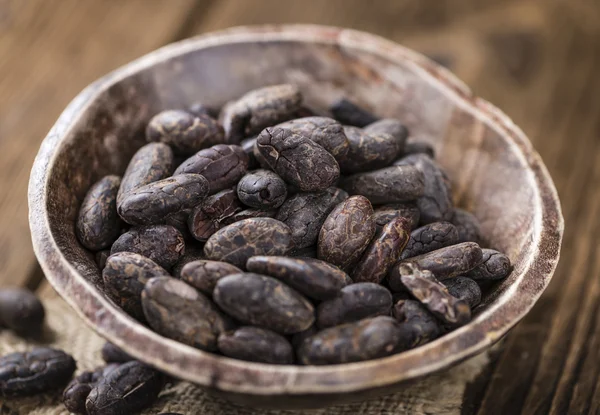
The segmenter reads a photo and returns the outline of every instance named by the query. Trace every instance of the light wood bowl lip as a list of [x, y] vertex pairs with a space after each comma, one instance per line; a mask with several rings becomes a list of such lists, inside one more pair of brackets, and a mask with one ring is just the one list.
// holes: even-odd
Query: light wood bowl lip
[[[473, 96], [469, 88], [447, 70], [422, 55], [378, 36], [348, 29], [314, 25], [268, 25], [239, 27], [196, 37], [165, 46], [116, 70], [88, 86], [68, 105], [42, 143], [31, 172], [28, 195], [30, 224], [34, 251], [49, 282], [86, 323], [101, 335], [122, 348], [135, 357], [175, 376], [225, 391], [259, 395], [275, 395], [338, 394], [386, 386], [425, 375], [455, 364], [488, 348], [510, 330], [533, 306], [548, 284], [558, 262], [564, 224], [557, 192], [547, 169], [523, 132], [500, 110], [486, 101]], [[81, 113], [109, 86], [136, 72], [178, 55], [202, 48], [240, 42], [267, 42], [275, 40], [288, 40], [347, 46], [383, 55], [390, 60], [412, 64], [428, 82], [437, 83], [441, 90], [458, 105], [474, 110], [478, 118], [497, 130], [528, 166], [536, 186], [537, 194], [532, 207], [536, 212], [533, 236], [535, 246], [534, 253], [521, 273], [529, 279], [539, 279], [540, 284], [524, 284], [525, 278], [519, 280], [510, 290], [520, 289], [520, 296], [512, 296], [502, 303], [492, 305], [468, 325], [420, 348], [385, 358], [351, 364], [315, 367], [270, 365], [240, 361], [206, 353], [163, 337], [134, 322], [108, 302], [64, 257], [51, 233], [47, 209], [48, 195], [46, 190], [54, 160]], [[253, 374], [252, 382], [236, 383], [222, 378], [219, 374], [228, 371], [242, 371]], [[133, 339], [144, 340], [154, 348], [168, 347], [172, 357], [152, 355], [146, 347], [142, 348]], [[188, 372], [175, 362], [191, 359], [206, 370]], [[443, 354], [455, 341], [465, 345], [459, 353]], [[387, 376], [377, 376], [378, 368], [403, 367], [402, 371], [386, 371]], [[487, 335], [474, 341], [473, 331], [483, 331]], [[367, 379], [360, 377], [366, 372], [374, 375]], [[439, 358], [431, 360], [431, 353], [439, 353]], [[127, 333], [128, 339], [119, 337], [119, 333]]]

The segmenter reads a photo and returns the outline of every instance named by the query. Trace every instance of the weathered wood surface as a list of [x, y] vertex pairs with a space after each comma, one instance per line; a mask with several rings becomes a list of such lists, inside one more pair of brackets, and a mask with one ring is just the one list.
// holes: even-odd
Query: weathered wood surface
[[34, 285], [39, 276], [31, 250], [27, 221], [26, 191], [29, 169], [40, 142], [62, 109], [79, 90], [105, 72], [163, 44], [187, 36], [234, 25], [269, 23], [316, 23], [352, 27], [377, 33], [430, 55], [455, 71], [474, 91], [502, 108], [524, 129], [543, 158], [554, 179], [562, 201], [566, 227], [561, 260], [552, 283], [535, 308], [508, 336], [504, 346], [474, 382], [468, 382], [462, 405], [454, 409], [466, 414], [575, 414], [600, 412], [600, 324], [599, 315], [600, 277], [600, 80], [596, 73], [600, 63], [600, 3], [589, 0], [377, 0], [371, 3], [360, 0], [225, 0], [219, 1], [199, 0], [100, 2], [26, 0], [0, 1], [0, 205], [0, 285]]

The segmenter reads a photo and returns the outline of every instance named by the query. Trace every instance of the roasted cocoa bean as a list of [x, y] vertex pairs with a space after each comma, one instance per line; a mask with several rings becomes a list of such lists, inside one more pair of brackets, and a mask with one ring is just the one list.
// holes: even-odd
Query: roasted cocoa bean
[[225, 217], [222, 222], [223, 225], [228, 225], [240, 221], [247, 219], [258, 218], [274, 218], [278, 212], [277, 209], [270, 210], [250, 209], [246, 209], [239, 212], [235, 213], [231, 216]]
[[347, 285], [347, 274], [323, 261], [315, 260], [309, 260], [277, 256], [256, 256], [249, 259], [246, 265], [246, 269], [251, 272], [262, 274], [274, 277], [308, 297], [317, 300], [324, 300], [336, 296], [340, 290]]
[[185, 282], [209, 296], [212, 296], [214, 288], [218, 280], [226, 276], [242, 272], [243, 271], [235, 266], [225, 262], [206, 260], [198, 260], [187, 263], [182, 269], [180, 278]]
[[373, 217], [373, 209], [370, 202], [364, 196], [353, 196], [336, 206], [327, 217], [319, 233], [318, 248], [318, 258], [331, 263], [345, 270], [351, 268], [359, 259], [371, 240], [375, 233], [375, 223]]
[[85, 406], [86, 400], [92, 390], [100, 380], [110, 372], [118, 367], [118, 365], [115, 364], [97, 368], [93, 371], [86, 371], [76, 377], [68, 384], [63, 393], [62, 401], [67, 410], [78, 415], [86, 415], [87, 413]]
[[458, 233], [458, 242], [473, 242], [481, 244], [482, 240], [482, 235], [479, 222], [474, 215], [467, 211], [459, 208], [455, 208], [453, 217], [451, 221], [457, 229]]
[[374, 219], [378, 230], [393, 219], [402, 217], [408, 220], [410, 224], [410, 229], [413, 230], [417, 228], [420, 216], [420, 211], [414, 202], [402, 203], [390, 204], [377, 207], [374, 211]]
[[267, 210], [280, 207], [286, 199], [287, 195], [287, 186], [283, 179], [273, 172], [269, 170], [260, 169], [247, 174], [238, 182], [237, 189], [237, 195], [239, 200], [244, 204], [252, 208]]
[[103, 360], [108, 363], [124, 363], [129, 361], [136, 360], [129, 355], [121, 349], [115, 345], [107, 341], [103, 346], [101, 350], [101, 355]]
[[513, 270], [510, 260], [507, 256], [493, 249], [482, 249], [482, 259], [478, 265], [466, 273], [465, 275], [470, 278], [477, 281], [490, 280], [497, 280], [506, 278]]
[[392, 304], [392, 296], [389, 290], [378, 284], [367, 282], [348, 285], [341, 289], [336, 297], [330, 299], [322, 302], [317, 308], [317, 325], [320, 329], [360, 320], [368, 317], [372, 317], [380, 315], [389, 315]]
[[246, 262], [250, 257], [260, 255], [285, 255], [293, 246], [290, 228], [282, 222], [269, 218], [253, 218], [239, 221], [225, 227], [214, 234], [208, 239], [204, 247], [204, 252], [207, 259], [228, 262], [241, 268], [245, 267]]
[[444, 284], [448, 290], [449, 293], [456, 298], [465, 302], [472, 308], [476, 307], [481, 301], [482, 294], [481, 289], [477, 283], [472, 279], [464, 277], [455, 277], [444, 282]]
[[290, 343], [286, 338], [270, 330], [258, 327], [247, 326], [236, 329], [235, 331], [222, 333], [219, 337], [218, 344], [220, 352], [226, 356], [242, 360], [274, 364], [292, 364], [294, 359], [294, 352]]
[[188, 226], [191, 233], [194, 238], [200, 241], [206, 241], [212, 235], [227, 224], [226, 220], [230, 218], [234, 215], [244, 210], [244, 206], [237, 197], [237, 192], [231, 188], [217, 193], [205, 199], [203, 203], [193, 209], [188, 219]]
[[390, 165], [402, 152], [404, 141], [386, 133], [370, 134], [363, 130], [357, 127], [345, 126], [344, 131], [349, 143], [349, 150], [345, 158], [340, 161], [340, 169], [345, 174], [357, 173], [382, 168]]
[[21, 335], [34, 335], [41, 332], [45, 317], [45, 310], [43, 305], [33, 292], [27, 289], [15, 288], [4, 288], [0, 290], [0, 327], [6, 327]]
[[213, 194], [217, 192], [234, 186], [247, 171], [249, 163], [249, 159], [247, 155], [241, 147], [234, 145], [229, 145], [219, 144], [198, 152], [186, 160], [175, 170], [174, 175], [177, 175], [186, 173], [199, 174], [205, 177], [209, 183], [209, 193]]
[[111, 255], [120, 252], [132, 252], [137, 253], [150, 259], [165, 269], [170, 270], [185, 252], [185, 245], [183, 237], [180, 232], [172, 226], [164, 225], [152, 225], [148, 226], [134, 227], [119, 237], [112, 246], [111, 251]]
[[77, 237], [83, 246], [93, 251], [97, 251], [110, 247], [113, 242], [119, 237], [121, 226], [121, 220], [117, 212], [117, 206], [116, 202], [117, 194], [121, 181], [120, 177], [112, 175], [113, 176], [106, 176], [91, 186], [84, 199], [80, 208], [75, 228]]
[[296, 291], [274, 278], [252, 273], [241, 273], [224, 277], [217, 282], [213, 294], [213, 298], [220, 308], [238, 320], [246, 324], [267, 328], [282, 334], [292, 334], [305, 330], [312, 325], [315, 319], [314, 314], [314, 309], [311, 303]]
[[342, 98], [332, 104], [329, 109], [335, 119], [343, 124], [359, 127], [364, 127], [377, 121], [379, 119], [363, 108], [345, 98]]
[[181, 281], [168, 277], [158, 277], [148, 281], [141, 295], [143, 308], [146, 319], [153, 330], [164, 336], [203, 350], [212, 351], [217, 350], [217, 337], [223, 332], [232, 328], [232, 324], [215, 306], [212, 301], [192, 287]]
[[417, 301], [409, 299], [396, 301], [392, 311], [393, 316], [401, 323], [407, 326], [412, 330], [413, 338], [411, 348], [425, 344], [439, 337], [444, 332], [438, 320], [427, 308]]
[[420, 255], [458, 243], [458, 231], [455, 226], [448, 222], [435, 222], [419, 228], [415, 230], [411, 233], [410, 238], [406, 247], [402, 253], [400, 259], [404, 259], [414, 257]]
[[400, 146], [403, 151], [408, 135], [408, 130], [405, 126], [401, 121], [393, 118], [385, 118], [370, 124], [363, 129], [368, 134], [378, 136], [376, 135], [386, 134], [391, 136], [400, 143]]
[[290, 130], [279, 127], [270, 127], [265, 129], [259, 134], [256, 144], [258, 150], [268, 164], [271, 169], [287, 182], [297, 187], [302, 191], [311, 192], [324, 190], [332, 185], [339, 179], [340, 171], [338, 163], [333, 156], [322, 147], [303, 135], [297, 134]]
[[350, 194], [354, 195], [359, 194], [365, 196], [374, 204], [416, 201], [418, 202], [424, 193], [425, 187], [425, 180], [423, 174], [419, 170], [412, 166], [393, 166], [365, 173], [360, 173], [344, 178], [341, 182], [340, 186]]

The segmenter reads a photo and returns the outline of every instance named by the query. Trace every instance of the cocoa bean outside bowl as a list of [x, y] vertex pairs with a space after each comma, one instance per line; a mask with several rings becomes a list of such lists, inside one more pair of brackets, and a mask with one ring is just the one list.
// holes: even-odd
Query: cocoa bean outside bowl
[[[43, 142], [34, 164], [29, 185], [30, 224], [35, 252], [49, 282], [94, 330], [133, 356], [179, 378], [194, 382], [237, 402], [259, 406], [297, 408], [348, 402], [400, 389], [403, 382], [447, 368], [491, 346], [507, 333], [532, 307], [549, 283], [558, 260], [564, 224], [556, 191], [545, 166], [522, 131], [496, 107], [476, 97], [448, 71], [419, 54], [377, 36], [346, 29], [304, 25], [239, 27], [194, 38], [166, 46], [121, 68], [90, 85], [71, 102]], [[414, 137], [430, 140], [453, 183], [456, 203], [473, 211], [482, 223], [484, 234], [491, 246], [508, 254], [515, 267], [513, 273], [484, 298], [471, 323], [417, 349], [384, 358], [359, 363], [314, 367], [268, 365], [235, 360], [207, 353], [163, 337], [142, 326], [119, 309], [96, 287], [101, 277], [92, 255], [77, 242], [73, 227], [80, 203], [90, 185], [105, 174], [122, 174], [132, 154], [144, 143], [144, 126], [155, 113], [168, 108], [184, 108], [198, 100], [216, 107], [256, 87], [287, 82], [299, 85], [309, 106], [323, 109], [340, 96], [347, 96], [382, 116], [397, 117], [406, 123]]]

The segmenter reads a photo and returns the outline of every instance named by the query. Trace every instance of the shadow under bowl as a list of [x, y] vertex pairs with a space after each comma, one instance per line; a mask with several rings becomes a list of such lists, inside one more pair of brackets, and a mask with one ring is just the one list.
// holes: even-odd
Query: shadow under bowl
[[[233, 401], [257, 406], [299, 408], [343, 403], [398, 390], [404, 382], [451, 366], [490, 347], [511, 329], [531, 308], [549, 283], [558, 260], [563, 230], [563, 221], [555, 188], [544, 165], [524, 134], [509, 118], [491, 104], [473, 96], [469, 89], [443, 68], [419, 54], [377, 36], [346, 29], [306, 25], [240, 27], [171, 44], [122, 67], [90, 85], [71, 102], [43, 142], [34, 164], [29, 185], [30, 224], [35, 252], [49, 282], [94, 330], [133, 356], [172, 375], [199, 384]], [[235, 360], [202, 351], [158, 335], [129, 317], [97, 288], [101, 277], [92, 255], [79, 244], [73, 230], [80, 203], [91, 184], [106, 174], [122, 174], [134, 152], [145, 143], [144, 126], [155, 113], [168, 108], [184, 108], [197, 101], [218, 107], [254, 88], [281, 83], [297, 83], [310, 107], [325, 109], [336, 99], [345, 95], [382, 117], [400, 118], [408, 127], [412, 136], [431, 141], [453, 184], [455, 202], [472, 211], [480, 219], [488, 244], [508, 255], [514, 265], [514, 273], [493, 288], [475, 314], [472, 322], [422, 347], [385, 358], [350, 364], [314, 367], [269, 365]]]

